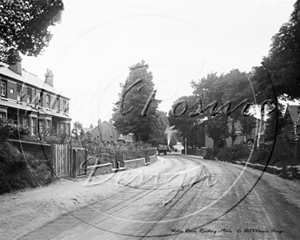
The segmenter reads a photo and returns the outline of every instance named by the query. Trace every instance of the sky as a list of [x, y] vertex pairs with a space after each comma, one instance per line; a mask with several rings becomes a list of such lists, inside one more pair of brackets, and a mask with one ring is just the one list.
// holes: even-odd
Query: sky
[[78, 120], [84, 127], [95, 126], [99, 119], [108, 121], [111, 117], [114, 103], [118, 101], [118, 95], [121, 91], [120, 83], [124, 83], [129, 73], [129, 67], [143, 60], [149, 65], [149, 69], [153, 74], [153, 81], [157, 90], [156, 98], [163, 101], [158, 108], [166, 112], [170, 111], [172, 105], [179, 97], [192, 94], [191, 81], [198, 80], [212, 72], [226, 73], [233, 69], [248, 72], [255, 66], [259, 66], [263, 57], [267, 55], [270, 48], [272, 36], [278, 32], [281, 25], [289, 20], [295, 0], [152, 0], [63, 0], [65, 7], [60, 24], [50, 28], [53, 35], [49, 45], [39, 57], [29, 57], [23, 56], [22, 67], [43, 79], [48, 68], [54, 73], [54, 87], [70, 99], [70, 114], [73, 123]]

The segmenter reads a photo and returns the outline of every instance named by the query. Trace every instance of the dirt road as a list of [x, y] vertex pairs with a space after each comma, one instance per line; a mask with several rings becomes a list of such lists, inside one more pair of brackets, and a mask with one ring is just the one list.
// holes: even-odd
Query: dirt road
[[[80, 210], [68, 213], [36, 230], [22, 237], [22, 239], [151, 239], [300, 239], [299, 219], [300, 215], [300, 195], [299, 188], [294, 188], [295, 184], [265, 173], [260, 180], [261, 172], [226, 163], [204, 160], [198, 157], [185, 157], [181, 155], [170, 155], [159, 158], [160, 169], [147, 167], [130, 171], [125, 171], [112, 175], [107, 181], [116, 183], [120, 189], [112, 196]], [[88, 184], [106, 184], [105, 182], [99, 183], [94, 179]]]

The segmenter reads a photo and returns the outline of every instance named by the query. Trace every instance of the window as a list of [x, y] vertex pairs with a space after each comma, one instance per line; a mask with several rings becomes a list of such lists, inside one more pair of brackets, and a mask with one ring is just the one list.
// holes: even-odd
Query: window
[[65, 123], [61, 123], [61, 133], [65, 133]]
[[6, 82], [3, 82], [2, 80], [1, 85], [1, 97], [5, 97], [6, 98], [7, 91], [7, 87]]
[[70, 135], [70, 123], [67, 123], [67, 127], [66, 132], [67, 135]]
[[47, 120], [46, 124], [48, 125], [46, 127], [48, 131], [49, 130], [51, 129], [51, 120]]
[[17, 85], [17, 92], [16, 90], [17, 96], [17, 101], [20, 101], [21, 99], [21, 86], [19, 85]]
[[46, 107], [49, 108], [50, 108], [50, 95], [46, 95]]
[[60, 100], [61, 99], [57, 98], [57, 110], [60, 111]]
[[43, 107], [43, 92], [40, 92], [38, 97], [39, 101], [39, 106]]
[[32, 89], [28, 88], [27, 91], [27, 103], [31, 103], [32, 101]]
[[32, 134], [36, 134], [36, 118], [32, 118], [32, 126], [31, 124], [32, 128]]
[[23, 115], [22, 124], [23, 126], [27, 127], [28, 125], [28, 118], [24, 116]]
[[44, 120], [40, 119], [39, 120], [39, 133], [43, 133], [44, 131]]
[[0, 118], [2, 119], [6, 119], [6, 113], [4, 112], [0, 112]]
[[65, 114], [66, 112], [66, 106], [67, 108], [66, 104], [66, 100], [63, 100], [63, 110]]

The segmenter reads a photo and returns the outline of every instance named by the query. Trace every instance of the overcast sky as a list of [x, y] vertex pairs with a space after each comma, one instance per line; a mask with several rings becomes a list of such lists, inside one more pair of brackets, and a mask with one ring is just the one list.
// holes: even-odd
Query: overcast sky
[[190, 81], [200, 79], [211, 72], [225, 73], [235, 68], [249, 72], [253, 66], [259, 66], [263, 56], [267, 56], [271, 42], [271, 37], [276, 34], [283, 23], [288, 22], [295, 0], [163, 0], [64, 0], [65, 7], [61, 23], [51, 29], [53, 37], [48, 48], [39, 57], [23, 57], [22, 67], [43, 79], [47, 68], [51, 69], [54, 74], [54, 87], [70, 98], [70, 113], [73, 122], [78, 121], [82, 122], [84, 127], [88, 127], [91, 123], [96, 124], [99, 117], [102, 121], [111, 119], [113, 105], [118, 99], [118, 95], [121, 91], [119, 84], [124, 83], [129, 72], [128, 67], [144, 59], [153, 75], [158, 99], [163, 100], [159, 108], [167, 112], [175, 100], [182, 96], [188, 95], [192, 93]]

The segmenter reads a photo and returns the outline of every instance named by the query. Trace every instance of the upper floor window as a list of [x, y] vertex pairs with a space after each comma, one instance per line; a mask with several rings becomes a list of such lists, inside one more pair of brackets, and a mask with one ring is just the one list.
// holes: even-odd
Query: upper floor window
[[31, 103], [32, 101], [32, 89], [28, 88], [27, 91], [27, 103]]
[[5, 97], [6, 99], [7, 93], [7, 86], [6, 82], [1, 81], [1, 97]]
[[39, 102], [39, 106], [43, 107], [43, 92], [40, 92], [38, 96]]
[[60, 111], [60, 100], [61, 99], [57, 98], [57, 110]]
[[50, 108], [50, 95], [46, 95], [46, 107], [49, 108]]
[[22, 125], [26, 127], [28, 126], [28, 118], [25, 116], [23, 116], [22, 119]]
[[66, 113], [67, 107], [67, 105], [66, 100], [63, 100], [63, 109], [64, 113]]
[[20, 101], [21, 99], [21, 86], [19, 85], [17, 85], [17, 90], [16, 91], [17, 97], [17, 101]]

